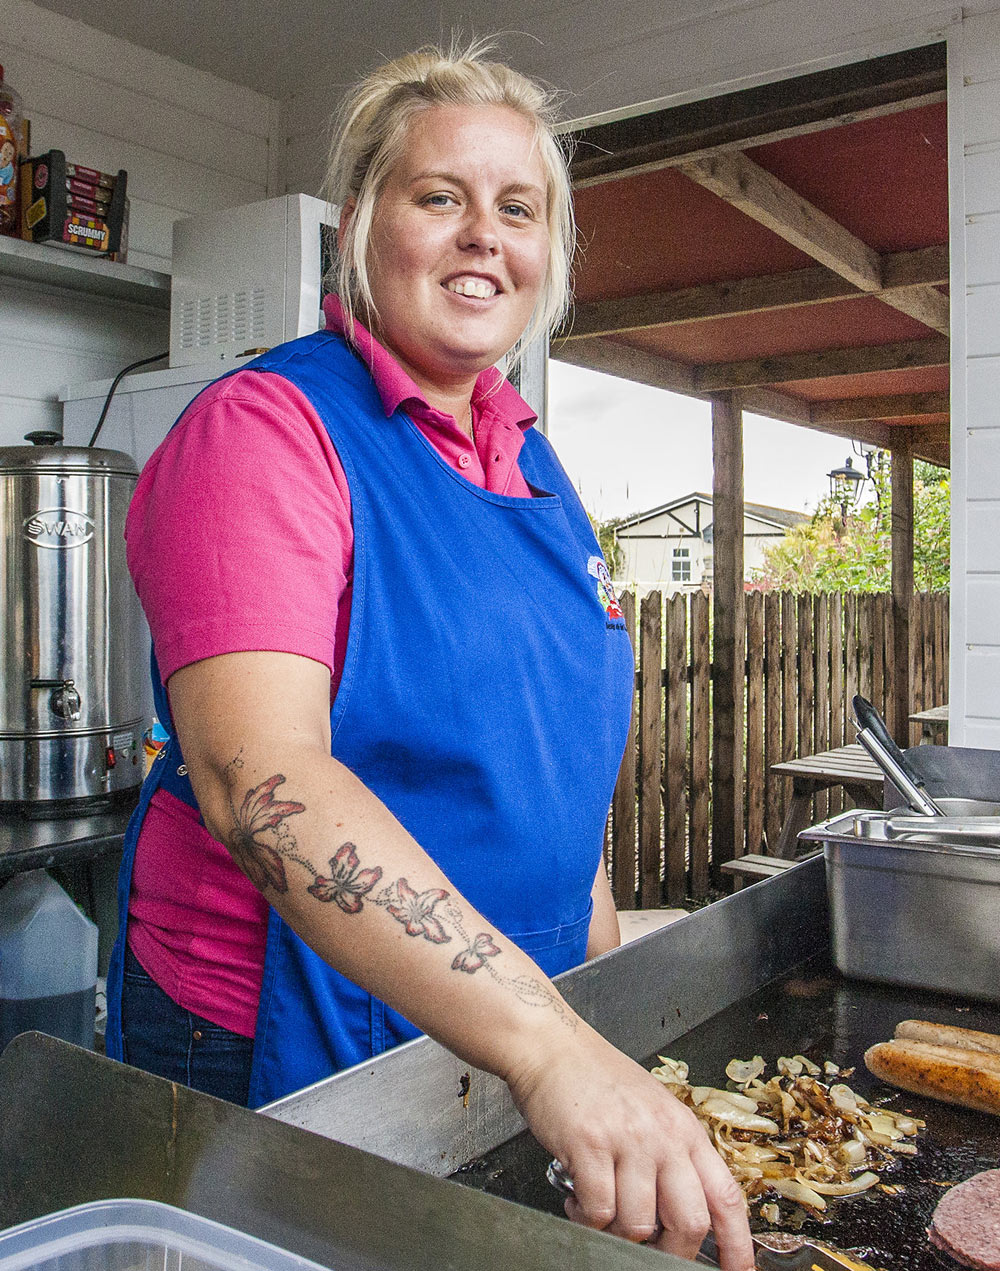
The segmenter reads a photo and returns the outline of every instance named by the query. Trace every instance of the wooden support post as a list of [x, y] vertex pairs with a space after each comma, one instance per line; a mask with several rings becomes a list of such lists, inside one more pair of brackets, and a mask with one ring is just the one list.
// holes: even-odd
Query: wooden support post
[[894, 438], [891, 453], [891, 553], [893, 668], [888, 722], [892, 735], [902, 748], [908, 745], [909, 731], [908, 716], [911, 712], [911, 696], [910, 621], [913, 602], [913, 557], [914, 523], [912, 446], [906, 429], [899, 429], [899, 439]]
[[742, 402], [739, 393], [727, 393], [712, 397], [713, 462], [714, 466], [713, 509], [713, 751], [712, 858], [716, 885], [721, 884], [721, 865], [744, 853], [744, 817], [743, 808], [745, 633], [744, 580], [744, 487]]

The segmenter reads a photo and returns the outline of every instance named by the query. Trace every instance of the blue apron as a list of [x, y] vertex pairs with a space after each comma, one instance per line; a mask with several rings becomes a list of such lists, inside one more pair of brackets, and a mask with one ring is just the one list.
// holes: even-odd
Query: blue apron
[[[283, 375], [311, 401], [338, 451], [350, 488], [354, 534], [354, 589], [343, 675], [331, 709], [332, 754], [382, 800], [486, 921], [519, 945], [551, 976], [584, 960], [605, 822], [627, 730], [634, 670], [632, 650], [589, 519], [545, 438], [530, 428], [518, 464], [537, 497], [517, 498], [480, 490], [449, 466], [402, 410], [387, 420], [369, 372], [337, 335], [318, 333], [271, 350], [248, 367]], [[331, 968], [306, 946], [271, 908], [248, 1103], [257, 1107], [417, 1035], [410, 1022]], [[127, 834], [119, 890], [120, 928], [109, 974], [108, 1054], [121, 1059], [120, 997], [131, 873], [140, 827], [154, 789], [163, 788], [196, 808], [153, 658], [158, 715], [171, 734], [147, 780]], [[378, 862], [373, 845], [360, 851], [362, 867]], [[293, 779], [281, 796], [295, 800]]]

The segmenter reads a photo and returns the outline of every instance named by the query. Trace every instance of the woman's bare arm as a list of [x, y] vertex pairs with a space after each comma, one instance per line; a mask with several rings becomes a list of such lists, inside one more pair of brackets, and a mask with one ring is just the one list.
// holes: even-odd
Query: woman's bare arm
[[593, 907], [586, 954], [588, 960], [621, 945], [621, 933], [614, 900], [603, 859], [599, 864], [592, 893]]
[[659, 1247], [691, 1258], [711, 1220], [727, 1271], [749, 1271], [752, 1252], [741, 1193], [694, 1117], [653, 1078], [603, 1039], [572, 1011], [536, 964], [477, 913], [382, 803], [329, 753], [329, 671], [318, 662], [288, 654], [257, 652], [218, 656], [180, 669], [169, 680], [170, 709], [205, 825], [288, 923], [324, 960], [393, 1007], [467, 1061], [502, 1077], [537, 1138], [571, 1170], [578, 1190], [573, 1217], [632, 1239], [648, 1238], [658, 1216], [666, 1228]]

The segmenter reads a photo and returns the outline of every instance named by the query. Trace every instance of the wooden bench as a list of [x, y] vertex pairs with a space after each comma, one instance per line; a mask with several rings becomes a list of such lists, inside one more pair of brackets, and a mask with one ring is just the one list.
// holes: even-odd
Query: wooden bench
[[792, 795], [775, 852], [777, 858], [789, 860], [795, 857], [798, 835], [809, 824], [811, 799], [816, 793], [841, 785], [857, 807], [872, 809], [882, 808], [884, 779], [883, 772], [860, 745], [856, 743], [829, 751], [773, 764], [770, 770], [777, 774], [792, 777]]
[[909, 722], [919, 724], [921, 729], [920, 745], [933, 744], [947, 744], [949, 720], [949, 705], [940, 706], [914, 713], [908, 717]]
[[732, 877], [734, 891], [741, 889], [744, 884], [757, 882], [775, 875], [791, 867], [796, 861], [756, 854], [748, 854], [724, 863], [720, 867], [722, 872]]

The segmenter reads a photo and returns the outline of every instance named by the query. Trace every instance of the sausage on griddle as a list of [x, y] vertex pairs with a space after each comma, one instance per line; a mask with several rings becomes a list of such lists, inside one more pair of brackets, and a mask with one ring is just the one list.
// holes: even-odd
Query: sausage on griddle
[[965, 1265], [980, 1271], [1000, 1271], [1000, 1168], [977, 1174], [949, 1190], [937, 1205], [928, 1234], [932, 1243]]
[[957, 1047], [963, 1049], [1000, 1055], [1000, 1035], [919, 1020], [904, 1020], [897, 1025], [894, 1036], [898, 1039], [908, 1039], [941, 1046]]
[[907, 1091], [984, 1112], [1000, 1115], [1000, 1056], [898, 1039], [871, 1047], [865, 1054], [866, 1067], [878, 1078]]

